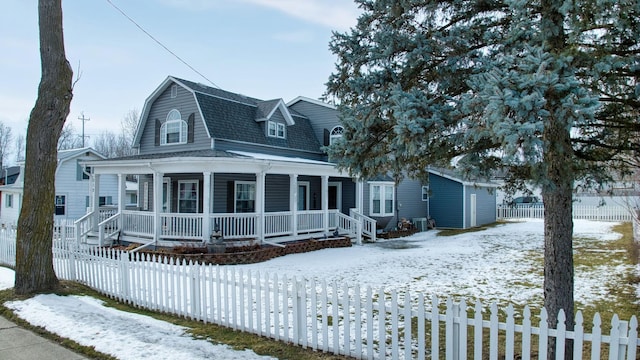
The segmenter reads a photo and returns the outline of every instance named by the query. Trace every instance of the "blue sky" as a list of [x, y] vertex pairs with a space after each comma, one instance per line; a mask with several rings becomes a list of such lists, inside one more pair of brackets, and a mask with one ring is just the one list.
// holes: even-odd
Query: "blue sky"
[[[359, 11], [351, 0], [110, 0], [171, 50], [222, 89], [264, 99], [282, 98], [288, 101], [300, 95], [318, 99], [324, 91], [327, 78], [334, 68], [335, 56], [327, 49], [332, 31], [346, 31], [355, 24]], [[119, 131], [122, 117], [133, 108], [141, 110], [148, 95], [169, 75], [211, 85], [207, 81], [166, 51], [135, 26], [105, 0], [65, 0], [63, 6], [66, 53], [75, 73], [81, 76], [75, 86], [69, 121], [78, 132], [83, 125], [77, 118], [83, 113], [92, 120], [84, 126], [89, 137], [105, 130]], [[4, 0], [0, 20], [0, 121], [13, 129], [15, 135], [25, 132], [29, 114], [35, 102], [40, 75], [37, 8], [37, 0]]]

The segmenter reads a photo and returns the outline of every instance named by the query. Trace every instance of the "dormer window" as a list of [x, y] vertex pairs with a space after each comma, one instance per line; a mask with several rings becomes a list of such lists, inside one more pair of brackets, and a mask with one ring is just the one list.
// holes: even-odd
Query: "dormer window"
[[281, 123], [277, 123], [272, 121], [268, 121], [268, 136], [271, 137], [282, 138], [283, 140], [286, 136], [286, 129], [285, 124]]
[[187, 142], [188, 129], [187, 122], [181, 119], [181, 115], [179, 111], [174, 109], [168, 113], [166, 121], [162, 125], [160, 131], [160, 145], [181, 144], [186, 144]]
[[176, 98], [177, 96], [177, 89], [178, 91], [177, 84], [176, 86], [175, 84], [171, 86], [171, 98]]
[[329, 142], [330, 146], [332, 144], [338, 139], [342, 138], [342, 137], [344, 133], [344, 128], [341, 126], [337, 126], [333, 128], [330, 133]]

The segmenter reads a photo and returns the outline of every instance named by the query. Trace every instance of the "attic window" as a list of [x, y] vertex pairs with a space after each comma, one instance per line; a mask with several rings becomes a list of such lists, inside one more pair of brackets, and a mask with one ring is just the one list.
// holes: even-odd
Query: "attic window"
[[275, 137], [284, 139], [286, 136], [286, 131], [285, 124], [281, 123], [277, 123], [269, 120], [268, 125], [268, 136], [271, 137]]
[[181, 115], [179, 111], [174, 109], [169, 112], [167, 116], [167, 120], [162, 124], [160, 131], [160, 145], [183, 144], [187, 143], [188, 127], [187, 122], [181, 119]]
[[337, 126], [333, 128], [330, 133], [329, 143], [330, 145], [332, 144], [338, 139], [342, 138], [342, 137], [344, 133], [344, 128], [341, 126]]
[[176, 98], [177, 96], [177, 84], [176, 86], [175, 84], [171, 86], [171, 98]]

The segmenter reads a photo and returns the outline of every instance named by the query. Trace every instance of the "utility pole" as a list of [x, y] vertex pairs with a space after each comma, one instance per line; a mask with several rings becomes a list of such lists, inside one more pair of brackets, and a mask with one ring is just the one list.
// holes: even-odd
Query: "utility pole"
[[84, 113], [85, 112], [81, 112], [81, 116], [78, 117], [78, 119], [82, 121], [82, 148], [86, 147], [85, 146], [85, 122], [90, 120], [90, 118], [85, 118]]

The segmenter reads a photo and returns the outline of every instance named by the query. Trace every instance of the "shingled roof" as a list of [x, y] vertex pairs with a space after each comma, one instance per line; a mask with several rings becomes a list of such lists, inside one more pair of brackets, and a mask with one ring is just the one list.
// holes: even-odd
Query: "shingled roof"
[[[288, 109], [281, 99], [276, 99], [264, 101], [185, 80], [175, 78], [176, 81], [191, 89], [194, 93], [203, 117], [205, 125], [213, 138], [244, 142], [314, 152], [321, 152], [321, 146], [316, 137], [308, 118], [292, 110]], [[274, 113], [274, 109], [279, 106], [288, 114], [282, 114], [289, 125], [286, 129], [287, 135], [285, 139], [266, 136], [261, 120], [266, 120], [269, 115]]]

